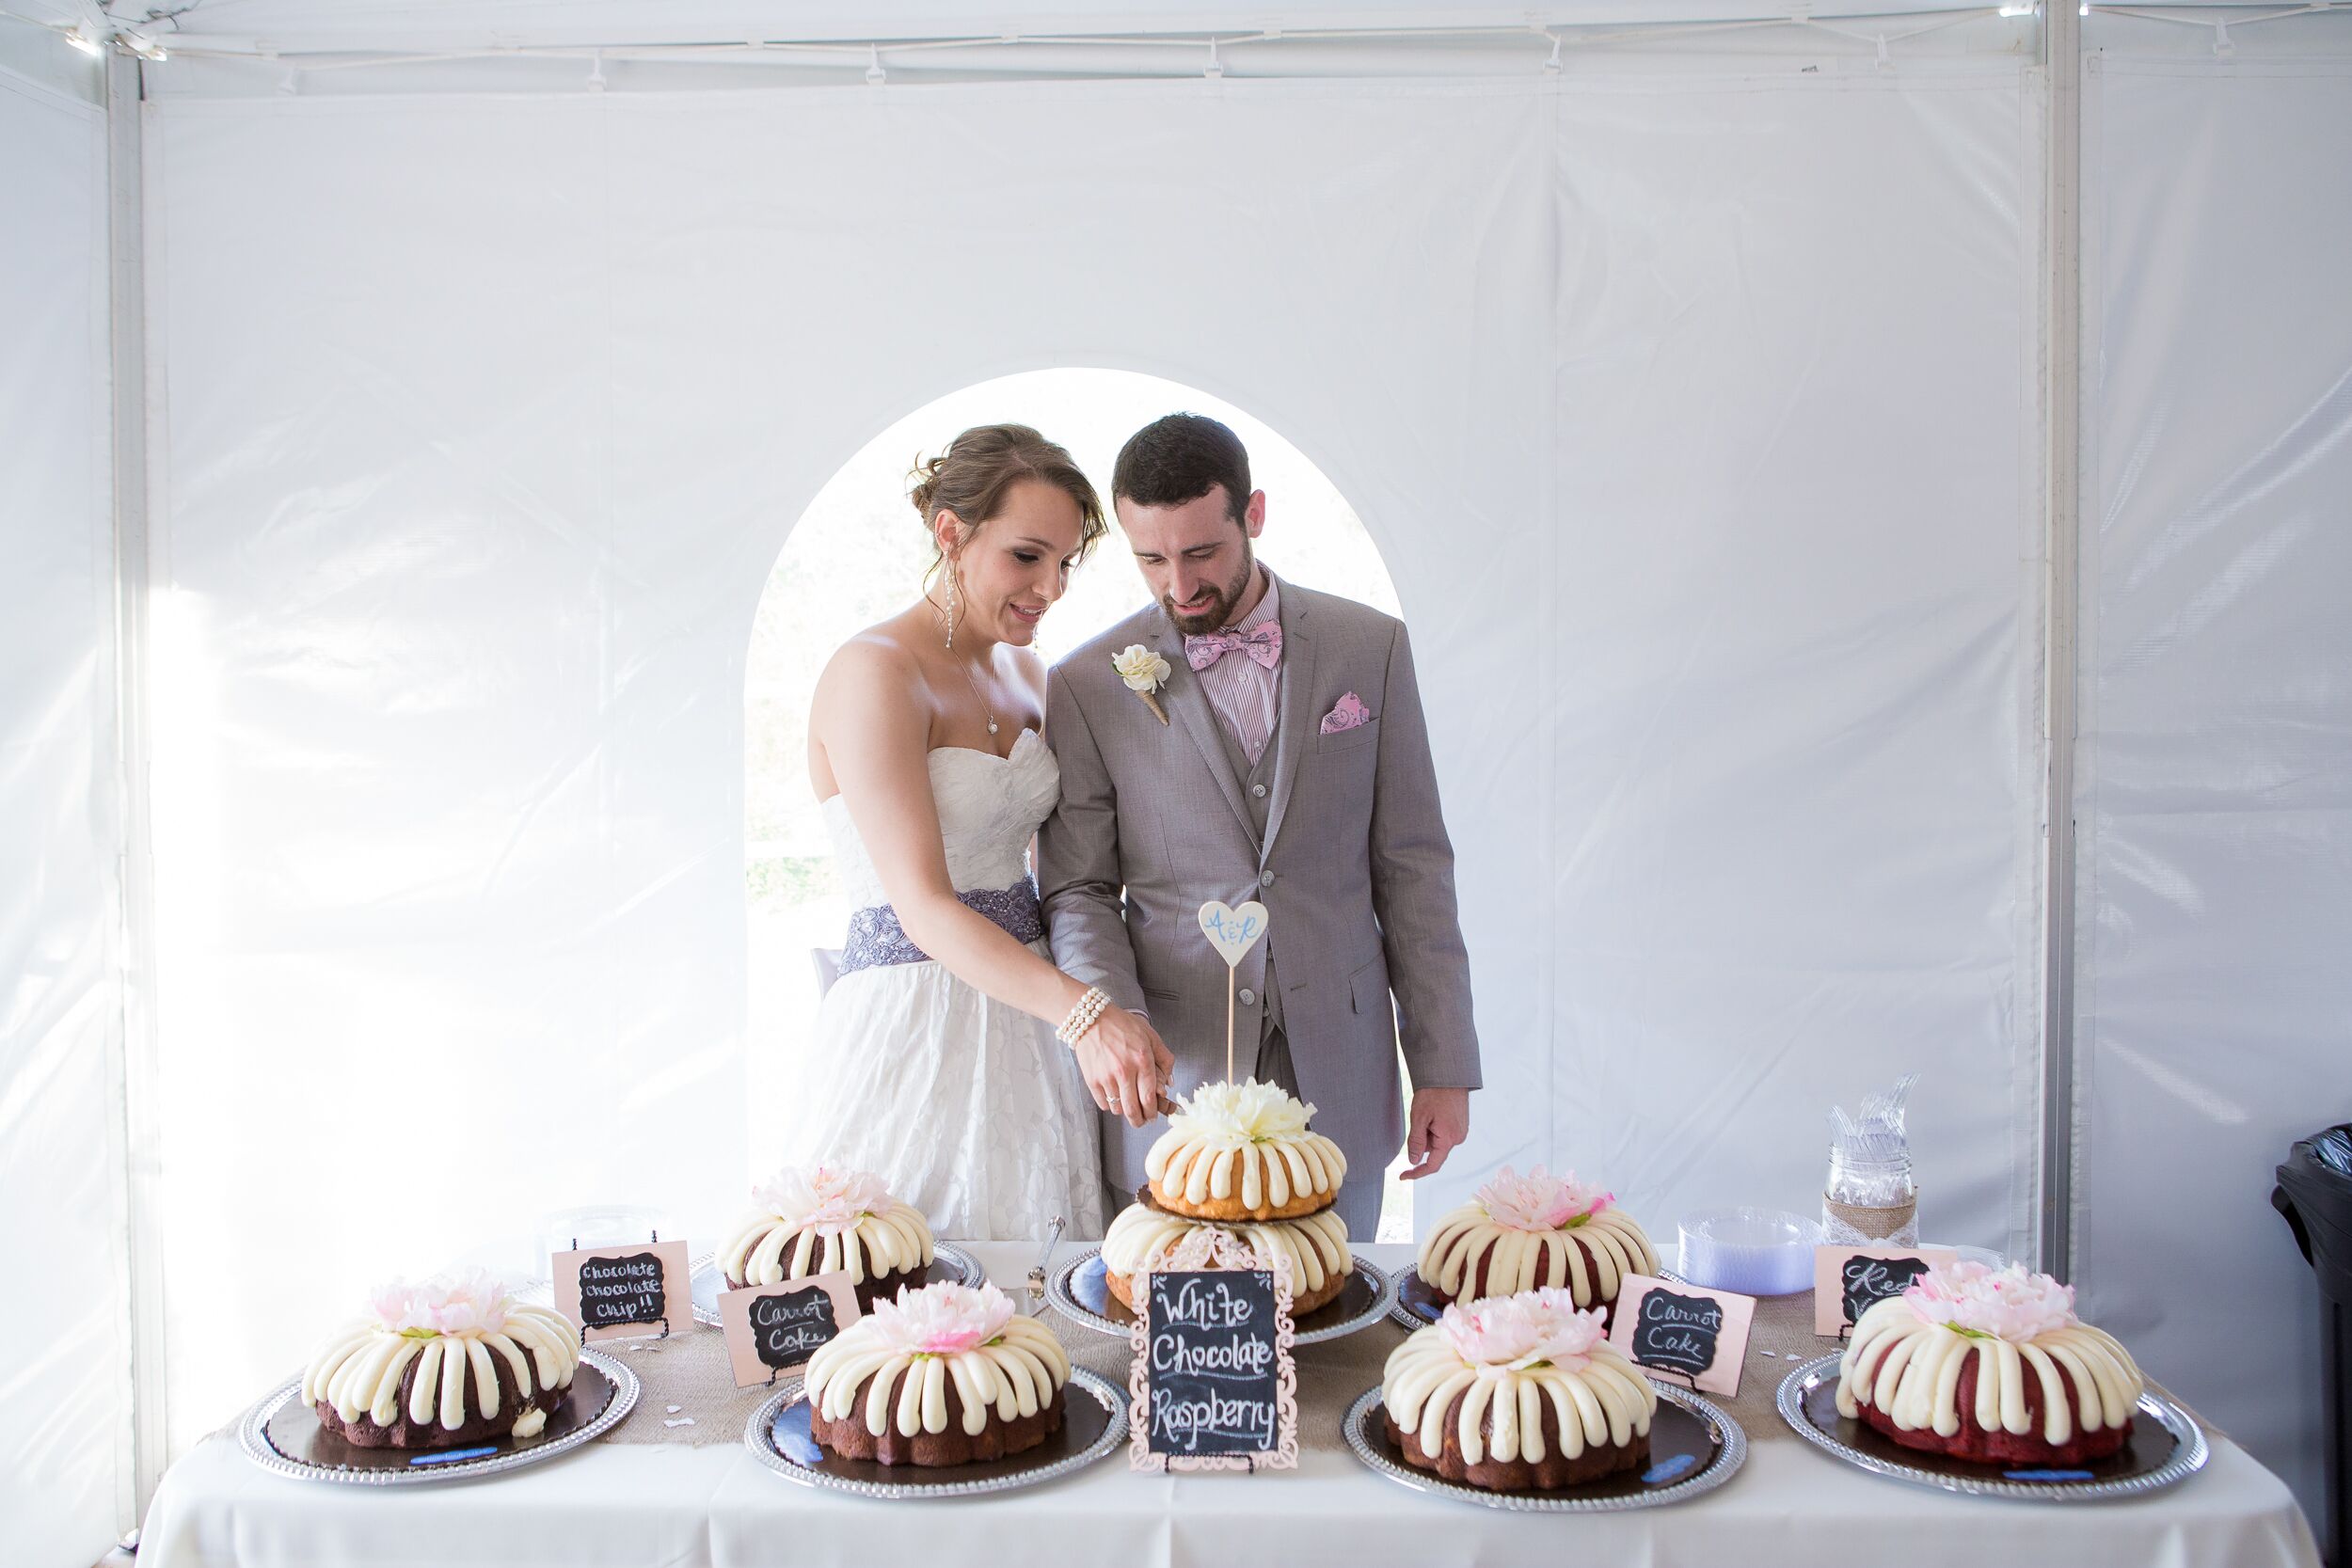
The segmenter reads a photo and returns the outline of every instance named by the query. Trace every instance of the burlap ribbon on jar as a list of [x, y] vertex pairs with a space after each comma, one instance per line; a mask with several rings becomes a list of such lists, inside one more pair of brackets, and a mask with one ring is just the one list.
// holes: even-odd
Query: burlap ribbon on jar
[[[1865, 1241], [1875, 1242], [1886, 1241], [1900, 1235], [1915, 1222], [1917, 1204], [1916, 1196], [1899, 1205], [1884, 1207], [1864, 1206], [1840, 1202], [1823, 1195], [1823, 1212], [1828, 1219], [1847, 1227]], [[1832, 1235], [1827, 1239], [1834, 1243], [1841, 1242], [1843, 1237]]]

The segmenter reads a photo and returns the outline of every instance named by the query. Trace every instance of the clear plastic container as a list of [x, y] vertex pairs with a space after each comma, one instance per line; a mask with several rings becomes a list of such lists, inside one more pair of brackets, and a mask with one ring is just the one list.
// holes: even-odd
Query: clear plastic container
[[1822, 1238], [1827, 1244], [1912, 1246], [1918, 1245], [1917, 1190], [1907, 1147], [1867, 1152], [1842, 1141], [1832, 1143], [1822, 1205]]
[[1814, 1250], [1823, 1238], [1816, 1223], [1791, 1212], [1748, 1207], [1694, 1212], [1681, 1220], [1676, 1273], [1692, 1284], [1758, 1296], [1782, 1295], [1810, 1289], [1814, 1282]]

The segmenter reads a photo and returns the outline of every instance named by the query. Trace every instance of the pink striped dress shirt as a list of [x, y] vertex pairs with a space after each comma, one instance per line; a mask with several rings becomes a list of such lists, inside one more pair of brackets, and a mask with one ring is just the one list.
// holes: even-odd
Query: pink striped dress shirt
[[[1274, 669], [1263, 668], [1242, 652], [1228, 653], [1197, 675], [1212, 706], [1255, 768], [1270, 740], [1278, 707], [1279, 660]], [[1256, 607], [1228, 630], [1243, 634], [1279, 618], [1279, 581], [1267, 571], [1265, 591]]]

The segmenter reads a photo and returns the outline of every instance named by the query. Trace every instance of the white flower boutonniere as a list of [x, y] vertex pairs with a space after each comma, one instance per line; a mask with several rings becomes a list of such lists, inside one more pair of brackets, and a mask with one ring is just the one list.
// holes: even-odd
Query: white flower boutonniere
[[1122, 682], [1141, 698], [1165, 726], [1170, 721], [1154, 693], [1169, 677], [1172, 666], [1156, 652], [1144, 644], [1133, 644], [1113, 657], [1112, 662]]

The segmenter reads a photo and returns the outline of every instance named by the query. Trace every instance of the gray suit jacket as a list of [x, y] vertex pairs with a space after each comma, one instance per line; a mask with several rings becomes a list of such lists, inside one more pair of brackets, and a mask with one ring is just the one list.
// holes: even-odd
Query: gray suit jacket
[[[1376, 1180], [1403, 1141], [1403, 1111], [1394, 1057], [1400, 1045], [1415, 1088], [1480, 1086], [1467, 956], [1457, 919], [1453, 866], [1406, 629], [1393, 616], [1283, 580], [1279, 613], [1284, 635], [1266, 831], [1262, 844], [1214, 711], [1184, 657], [1182, 636], [1155, 604], [1072, 652], [1050, 672], [1045, 731], [1061, 768], [1061, 801], [1039, 834], [1039, 880], [1056, 963], [1125, 1006], [1146, 1012], [1176, 1057], [1175, 1093], [1224, 1075], [1227, 968], [1197, 924], [1202, 902], [1259, 900], [1269, 910], [1267, 935], [1242, 961], [1237, 984], [1258, 1000], [1236, 1009], [1235, 1075], [1248, 1077], [1256, 1063], [1269, 954], [1282, 992], [1280, 1015], [1301, 1096], [1318, 1107], [1315, 1128], [1342, 1146], [1354, 1180]], [[1166, 1124], [1137, 1129], [1103, 1115], [1104, 1181], [1130, 1191], [1142, 1184], [1145, 1154]], [[1157, 694], [1171, 721], [1165, 726], [1113, 671], [1112, 655], [1138, 641], [1158, 649], [1173, 672]], [[1375, 717], [1360, 728], [1324, 736], [1320, 721], [1352, 690]]]

